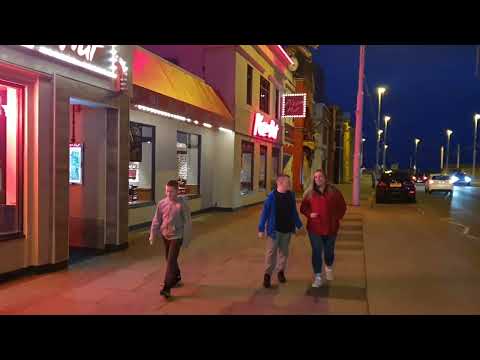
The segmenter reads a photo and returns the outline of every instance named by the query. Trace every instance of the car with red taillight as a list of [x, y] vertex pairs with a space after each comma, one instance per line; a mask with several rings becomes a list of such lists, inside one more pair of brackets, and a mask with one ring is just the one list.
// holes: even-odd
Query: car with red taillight
[[396, 171], [386, 171], [381, 176], [376, 187], [376, 202], [381, 203], [397, 201], [412, 202], [416, 202], [416, 192], [415, 183], [408, 172]]

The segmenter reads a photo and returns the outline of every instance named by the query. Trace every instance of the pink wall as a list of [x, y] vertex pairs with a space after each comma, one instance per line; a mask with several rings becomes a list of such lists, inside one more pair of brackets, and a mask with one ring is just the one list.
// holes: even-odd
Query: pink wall
[[179, 66], [203, 79], [216, 90], [232, 114], [234, 113], [235, 107], [235, 46], [231, 45], [227, 46], [203, 45], [149, 45], [144, 47], [153, 52], [166, 59], [176, 59]]

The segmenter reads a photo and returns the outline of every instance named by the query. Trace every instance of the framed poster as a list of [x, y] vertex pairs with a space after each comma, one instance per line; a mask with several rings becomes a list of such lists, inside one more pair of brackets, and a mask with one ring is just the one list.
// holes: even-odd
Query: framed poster
[[83, 184], [83, 144], [70, 144], [69, 151], [69, 162], [70, 166], [69, 171], [69, 180], [70, 184]]
[[282, 117], [302, 118], [306, 117], [306, 100], [307, 95], [303, 93], [301, 94], [287, 94], [283, 95], [282, 100]]

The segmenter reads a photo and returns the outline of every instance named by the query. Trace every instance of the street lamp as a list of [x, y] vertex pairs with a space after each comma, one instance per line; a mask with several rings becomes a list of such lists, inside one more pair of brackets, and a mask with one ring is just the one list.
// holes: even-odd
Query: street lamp
[[386, 153], [389, 146], [388, 144], [384, 144], [383, 155], [383, 166], [384, 170], [387, 168], [386, 163]]
[[476, 163], [477, 143], [477, 134], [478, 122], [480, 119], [480, 114], [475, 114], [474, 117], [474, 136], [473, 155], [473, 160], [472, 177], [475, 177], [476, 167]]
[[416, 171], [417, 159], [417, 155], [418, 145], [421, 141], [420, 139], [416, 138], [415, 139], [415, 145], [414, 162], [414, 166], [413, 166], [415, 173]]
[[[383, 94], [387, 91], [385, 87], [379, 87], [377, 88], [378, 100], [378, 110], [377, 127], [377, 131], [381, 130], [380, 129], [381, 110], [382, 98]], [[376, 155], [376, 166], [375, 170], [377, 173], [379, 166], [379, 145], [377, 142]]]
[[377, 166], [375, 170], [376, 173], [378, 170], [378, 162], [380, 146], [381, 135], [383, 134], [383, 130], [381, 129], [380, 128], [377, 132], [376, 152]]
[[449, 159], [450, 141], [451, 136], [453, 133], [453, 131], [449, 129], [446, 130], [447, 138], [447, 152], [446, 156], [445, 171], [448, 172], [449, 163]]
[[363, 165], [364, 149], [364, 144], [366, 140], [365, 138], [362, 138], [361, 149], [360, 163], [360, 167], [364, 166]]
[[[387, 144], [387, 136], [388, 124], [391, 119], [391, 117], [389, 116], [385, 116], [384, 119], [385, 125], [384, 140], [384, 144]], [[386, 148], [384, 147], [382, 163], [384, 170], [386, 167]]]

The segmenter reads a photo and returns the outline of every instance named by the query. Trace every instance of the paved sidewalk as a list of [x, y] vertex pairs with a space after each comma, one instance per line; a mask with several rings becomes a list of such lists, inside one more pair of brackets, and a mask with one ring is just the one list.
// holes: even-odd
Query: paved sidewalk
[[164, 259], [163, 244], [158, 243], [151, 247], [147, 245], [147, 231], [139, 231], [130, 233], [131, 247], [126, 251], [93, 258], [74, 265], [65, 271], [20, 279], [0, 285], [0, 314], [217, 314], [368, 314], [368, 305], [366, 297], [365, 264], [362, 217], [358, 209], [349, 208], [338, 239], [336, 269], [336, 280], [327, 287], [315, 290], [310, 287], [312, 276], [309, 241], [304, 235], [292, 238], [290, 261], [287, 273], [288, 283], [278, 287], [275, 276], [273, 289], [262, 289], [265, 242], [256, 237], [256, 227], [261, 207], [257, 206], [232, 213], [210, 213], [196, 216], [194, 220], [195, 237], [190, 248], [182, 253], [180, 263], [185, 284], [183, 288], [173, 290], [174, 298], [168, 302], [158, 294], [162, 284], [165, 263]]

